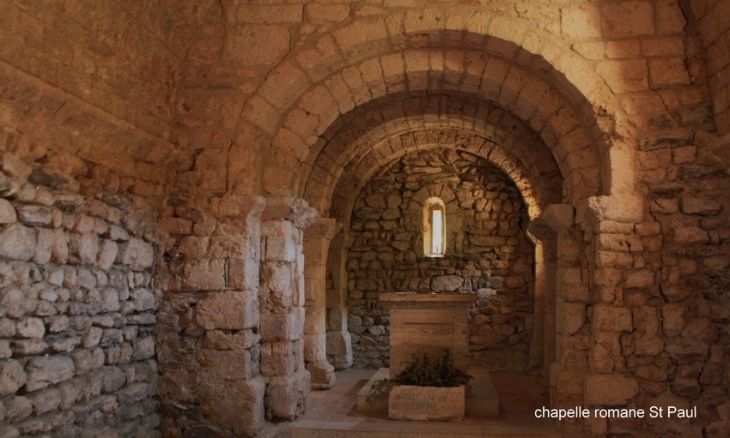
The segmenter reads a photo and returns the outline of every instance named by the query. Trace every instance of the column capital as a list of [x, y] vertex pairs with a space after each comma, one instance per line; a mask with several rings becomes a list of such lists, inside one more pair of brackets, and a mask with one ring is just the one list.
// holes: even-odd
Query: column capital
[[337, 222], [334, 218], [318, 218], [306, 230], [305, 235], [305, 239], [314, 238], [320, 238], [330, 242], [342, 227], [342, 224]]
[[624, 195], [598, 196], [592, 196], [580, 202], [577, 207], [576, 221], [584, 227], [589, 226], [596, 227], [600, 222], [609, 221], [624, 223], [638, 223], [642, 221], [644, 216], [644, 205], [642, 196], [622, 194]]
[[541, 240], [552, 238], [563, 229], [571, 227], [574, 223], [574, 210], [572, 206], [568, 204], [550, 204], [544, 208], [541, 216], [531, 220], [528, 227], [528, 231], [534, 236]]
[[307, 228], [319, 218], [319, 212], [313, 208], [304, 200], [300, 198], [281, 197], [266, 198], [266, 207], [263, 214], [263, 220], [286, 220], [292, 222], [296, 228], [303, 229]]

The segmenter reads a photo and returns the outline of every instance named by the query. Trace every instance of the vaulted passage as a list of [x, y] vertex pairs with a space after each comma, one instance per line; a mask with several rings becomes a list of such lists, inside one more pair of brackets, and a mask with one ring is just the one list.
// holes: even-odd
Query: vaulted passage
[[[353, 396], [361, 377], [393, 364], [391, 339], [408, 346], [381, 300], [385, 293], [413, 292], [465, 304], [464, 322], [450, 321], [467, 367], [491, 372], [497, 392], [504, 396], [499, 416], [470, 416], [461, 425], [476, 435], [495, 433], [495, 426], [534, 426], [551, 435], [611, 436], [626, 435], [727, 437], [730, 433], [730, 219], [730, 124], [730, 0], [638, 0], [554, 2], [368, 1], [248, 2], [244, 1], [42, 2], [0, 0], [0, 321], [0, 436], [249, 437], [288, 434], [314, 411], [326, 422], [327, 407]], [[535, 409], [635, 409], [674, 406], [697, 414], [682, 419], [636, 418], [625, 421], [595, 417], [554, 421], [533, 418]], [[334, 410], [348, 419], [359, 418], [351, 406]], [[529, 396], [516, 400], [515, 387]]]

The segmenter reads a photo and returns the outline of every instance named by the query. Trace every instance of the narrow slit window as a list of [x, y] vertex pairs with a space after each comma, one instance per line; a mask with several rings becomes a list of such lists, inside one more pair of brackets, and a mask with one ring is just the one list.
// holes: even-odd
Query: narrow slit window
[[424, 252], [427, 257], [443, 257], [445, 253], [446, 239], [446, 223], [445, 210], [443, 205], [443, 201], [437, 198], [432, 198], [425, 204], [424, 215]]

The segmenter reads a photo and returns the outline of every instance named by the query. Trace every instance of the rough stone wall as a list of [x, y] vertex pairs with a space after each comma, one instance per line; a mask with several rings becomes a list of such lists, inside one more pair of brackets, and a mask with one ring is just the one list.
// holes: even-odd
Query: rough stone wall
[[[650, 404], [678, 404], [698, 407], [699, 419], [690, 425], [658, 422], [648, 422], [656, 431], [662, 433], [699, 433], [702, 429], [710, 436], [720, 436], [727, 432], [728, 392], [730, 361], [730, 298], [727, 293], [730, 282], [730, 222], [727, 217], [730, 206], [726, 193], [730, 188], [728, 167], [710, 153], [711, 145], [701, 142], [688, 147], [658, 150], [642, 154], [643, 171], [642, 179], [648, 192], [648, 220], [635, 225], [631, 239], [640, 239], [639, 253], [634, 256], [634, 269], [625, 273], [623, 304], [632, 310], [634, 332], [621, 334], [621, 344], [628, 368], [639, 384], [640, 396]], [[661, 172], [664, 177], [656, 180], [656, 172]]]
[[697, 29], [702, 39], [706, 52], [708, 82], [712, 97], [713, 106], [717, 128], [721, 135], [730, 134], [730, 5], [727, 1], [711, 0], [691, 0], [690, 4], [692, 13], [697, 21]]
[[27, 181], [33, 168], [6, 151], [1, 153], [0, 180], [0, 425], [0, 436], [47, 434], [55, 436], [157, 436], [160, 424], [154, 330], [158, 298], [154, 293], [153, 276], [155, 231], [142, 216], [133, 212], [130, 203], [112, 203]]
[[[492, 369], [526, 370], [535, 301], [532, 289], [534, 247], [523, 232], [528, 218], [518, 190], [500, 171], [487, 162], [468, 153], [435, 149], [406, 155], [382, 169], [363, 189], [355, 202], [349, 233], [352, 240], [347, 259], [349, 326], [352, 337], [354, 366], [382, 367], [388, 365], [389, 318], [377, 301], [379, 294], [400, 291], [434, 290], [440, 292], [457, 290], [480, 295], [469, 315], [471, 362]], [[425, 258], [423, 246], [423, 204], [432, 196], [439, 196], [445, 204], [447, 252], [443, 258]]]
[[310, 373], [304, 367], [304, 259], [302, 253], [303, 230], [317, 217], [306, 205], [285, 200], [268, 200], [255, 196], [228, 196], [221, 199], [211, 198], [206, 206], [183, 204], [174, 206], [171, 217], [162, 218], [160, 225], [168, 234], [163, 254], [164, 263], [157, 275], [159, 286], [165, 293], [160, 306], [157, 330], [158, 359], [163, 377], [160, 386], [164, 432], [173, 436], [254, 436], [266, 425], [266, 421], [292, 420], [303, 412], [305, 399], [310, 389]]

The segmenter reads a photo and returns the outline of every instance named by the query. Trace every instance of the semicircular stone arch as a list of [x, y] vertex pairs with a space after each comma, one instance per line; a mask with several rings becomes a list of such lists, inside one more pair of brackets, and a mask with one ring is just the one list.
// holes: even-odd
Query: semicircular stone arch
[[[603, 134], [587, 127], [575, 103], [567, 101], [545, 82], [530, 72], [495, 58], [485, 58], [480, 54], [470, 53], [478, 66], [471, 73], [465, 62], [451, 64], [430, 61], [456, 51], [434, 51], [403, 52], [395, 55], [402, 61], [391, 76], [383, 67], [387, 62], [383, 57], [366, 61], [356, 70], [347, 70], [302, 96], [297, 106], [289, 113], [272, 141], [271, 153], [266, 164], [271, 171], [265, 171], [264, 182], [271, 195], [292, 195], [292, 174], [280, 169], [294, 169], [304, 162], [320, 138], [341, 115], [338, 105], [342, 100], [355, 99], [358, 103], [354, 107], [397, 93], [454, 93], [469, 94], [493, 102], [529, 126], [550, 149], [568, 186], [569, 199], [573, 201], [601, 193], [606, 182], [598, 165], [602, 152]], [[345, 74], [355, 88], [347, 88]]]
[[[528, 124], [552, 150], [567, 182], [574, 187], [595, 187], [594, 193], [571, 195], [572, 200], [608, 192], [611, 179], [598, 165], [600, 156], [606, 154], [606, 138], [616, 138], [615, 117], [619, 112], [606, 86], [581, 58], [542, 31], [525, 29], [512, 19], [497, 18], [477, 33], [467, 25], [452, 29], [437, 25], [401, 26], [399, 31], [372, 32], [358, 43], [355, 33], [379, 26], [373, 22], [348, 25], [326, 37], [312, 49], [300, 51], [298, 55], [281, 63], [246, 106], [243, 117], [273, 137], [264, 165], [264, 188], [268, 195], [289, 196], [295, 193], [289, 170], [297, 168], [330, 125], [349, 111], [367, 102], [393, 93], [444, 92], [456, 91], [473, 94], [496, 103]], [[588, 162], [595, 167], [596, 178], [570, 174]], [[505, 28], [503, 20], [508, 20], [512, 28], [521, 29], [505, 36], [496, 30]], [[573, 66], [565, 71], [559, 68], [568, 58]], [[337, 54], [326, 55], [328, 43]]]

